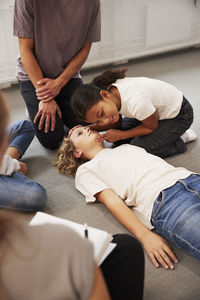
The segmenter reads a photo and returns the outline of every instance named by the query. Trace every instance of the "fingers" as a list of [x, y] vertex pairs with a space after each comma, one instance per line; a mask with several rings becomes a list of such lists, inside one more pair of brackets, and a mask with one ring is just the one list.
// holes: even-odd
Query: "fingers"
[[165, 245], [164, 244], [163, 248], [166, 253], [170, 256], [175, 263], [178, 263], [178, 261], [176, 257], [170, 247], [171, 246]]
[[36, 91], [36, 95], [44, 93], [43, 94], [44, 96], [45, 92], [49, 90], [47, 86], [45, 85], [46, 86], [42, 86], [42, 87], [35, 90]]
[[[38, 124], [38, 129], [41, 130], [43, 126], [44, 122], [46, 118], [46, 115], [44, 114], [42, 114], [40, 118], [39, 125]], [[45, 133], [46, 131], [46, 126], [45, 128]]]
[[49, 90], [45, 90], [44, 92], [39, 92], [40, 89], [36, 90], [36, 93], [38, 100], [42, 101], [47, 102], [53, 99], [53, 97], [49, 92]]
[[99, 135], [96, 139], [96, 141], [101, 141], [105, 139], [105, 135], [103, 134], [101, 135]]
[[38, 112], [35, 117], [34, 119], [34, 123], [38, 123], [37, 122], [42, 113], [43, 112], [39, 111]]
[[62, 119], [62, 113], [58, 105], [57, 108], [57, 113], [60, 119]]
[[44, 87], [40, 89], [37, 89], [36, 91], [36, 95], [38, 100], [46, 102], [48, 102], [53, 99], [53, 95], [52, 95], [51, 91], [48, 91], [50, 90]]
[[48, 133], [50, 125], [51, 118], [49, 114], [46, 115], [45, 128], [45, 133]]
[[51, 131], [54, 131], [56, 123], [56, 118], [55, 114], [51, 116]]
[[156, 258], [157, 261], [161, 264], [163, 268], [167, 270], [170, 266], [170, 269], [174, 269], [174, 265], [173, 264], [166, 253], [162, 250], [161, 249], [159, 253], [158, 250], [155, 254]]
[[149, 252], [147, 252], [151, 260], [156, 268], [160, 267], [159, 266], [159, 265], [153, 253]]
[[51, 79], [47, 78], [44, 78], [40, 80], [36, 83], [39, 85], [41, 85], [46, 83]]
[[165, 245], [164, 249], [154, 250], [148, 253], [152, 261], [156, 268], [160, 267], [159, 266], [159, 264], [166, 270], [170, 268], [172, 270], [174, 269], [174, 265], [171, 260], [170, 258], [172, 258], [175, 263], [179, 262], [178, 261], [174, 254], [169, 247]]

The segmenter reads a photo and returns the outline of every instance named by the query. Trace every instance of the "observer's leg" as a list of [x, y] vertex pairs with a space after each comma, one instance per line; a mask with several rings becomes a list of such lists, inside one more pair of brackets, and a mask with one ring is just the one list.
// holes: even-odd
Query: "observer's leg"
[[119, 234], [114, 236], [113, 242], [117, 244], [116, 248], [115, 248], [102, 264], [101, 269], [104, 275], [105, 280], [107, 284], [112, 300], [121, 300], [128, 299], [141, 300], [143, 297], [144, 273], [144, 255], [142, 246], [140, 244], [133, 236], [125, 234]]
[[176, 184], [169, 188], [164, 190], [159, 196], [154, 203], [153, 211], [151, 220], [154, 227], [166, 238], [173, 242], [179, 247], [200, 260], [200, 175], [193, 174], [188, 177], [184, 179], [179, 180]]
[[71, 98], [76, 88], [82, 85], [82, 80], [79, 78], [72, 78], [62, 89], [58, 96], [57, 95], [56, 100], [62, 112], [62, 116], [64, 124], [69, 128], [71, 128], [80, 123], [76, 118], [76, 117], [71, 107], [71, 102], [70, 104]]
[[0, 176], [0, 208], [4, 208], [8, 209], [25, 211], [30, 212], [36, 211], [38, 210], [42, 210], [46, 204], [47, 200], [47, 195], [45, 189], [39, 184], [29, 179], [22, 174], [17, 172], [10, 176]]
[[21, 156], [23, 155], [31, 143], [33, 139], [35, 134], [35, 130], [33, 125], [30, 121], [26, 120], [22, 120], [12, 124], [7, 128], [8, 137], [9, 143], [9, 147], [17, 148], [16, 149], [20, 151]]
[[192, 107], [185, 97], [184, 97], [181, 109], [177, 117], [172, 119], [160, 120], [158, 124], [158, 129], [151, 134], [144, 136], [139, 137], [135, 137], [131, 142], [131, 144], [144, 148], [148, 152], [152, 154], [157, 155], [163, 158], [176, 154], [181, 153], [186, 151], [186, 147], [184, 142], [180, 137], [191, 125], [193, 121], [193, 111]]
[[[49, 130], [48, 134], [44, 132], [44, 129], [45, 123], [40, 131], [38, 128], [39, 122], [39, 119], [38, 122], [34, 124], [36, 135], [39, 141], [43, 146], [52, 150], [57, 149], [63, 138], [64, 134], [64, 125], [62, 119], [59, 118], [57, 114], [56, 115], [56, 126], [54, 130], [54, 131]], [[33, 122], [35, 117], [38, 111], [38, 106], [39, 102], [36, 97], [35, 88], [31, 82], [32, 81], [19, 81], [20, 90], [25, 102], [30, 118], [33, 124]]]

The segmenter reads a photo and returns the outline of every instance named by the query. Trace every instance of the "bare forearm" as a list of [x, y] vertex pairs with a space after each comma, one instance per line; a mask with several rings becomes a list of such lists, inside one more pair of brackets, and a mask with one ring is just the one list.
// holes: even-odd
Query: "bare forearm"
[[123, 225], [132, 233], [141, 241], [143, 236], [150, 230], [144, 226], [138, 219], [134, 214], [132, 210], [131, 209], [127, 207], [125, 203], [120, 202], [116, 204], [113, 203], [112, 207], [112, 211], [113, 215], [117, 218], [119, 222]]
[[85, 43], [76, 56], [74, 56], [65, 69], [57, 78], [57, 79], [61, 84], [62, 86], [66, 85], [69, 80], [73, 77], [73, 75], [77, 73], [85, 62], [89, 54], [91, 47], [91, 43]]
[[111, 190], [109, 189], [104, 191], [97, 196], [97, 199], [105, 205], [112, 213], [122, 225], [123, 225], [141, 241], [143, 236], [148, 232], [149, 232], [149, 229], [142, 224], [137, 217], [136, 217], [131, 209], [127, 207], [127, 206], [121, 198], [117, 195]]
[[142, 124], [140, 124], [140, 125], [136, 127], [129, 130], [123, 131], [122, 130], [120, 135], [123, 137], [120, 139], [126, 139], [138, 136], [142, 136], [150, 134], [156, 130], [154, 130], [146, 127]]
[[44, 77], [41, 69], [32, 51], [31, 50], [25, 51], [21, 50], [20, 53], [21, 59], [24, 67], [31, 81], [36, 89], [40, 87], [41, 86], [36, 83]]
[[111, 189], [106, 189], [96, 195], [97, 199], [105, 205], [112, 213], [118, 220], [121, 223], [132, 233], [140, 240], [148, 254], [150, 258], [156, 267], [158, 267], [159, 263], [166, 269], [170, 268], [173, 269], [174, 267], [173, 262], [172, 264], [171, 258], [174, 262], [178, 262], [174, 254], [165, 240], [161, 237], [153, 233], [146, 227], [141, 223], [133, 213], [126, 205], [122, 199]]

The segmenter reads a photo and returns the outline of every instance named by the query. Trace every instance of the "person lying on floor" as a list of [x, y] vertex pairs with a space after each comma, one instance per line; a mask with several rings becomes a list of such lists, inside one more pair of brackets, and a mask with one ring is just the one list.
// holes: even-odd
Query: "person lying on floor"
[[[122, 224], [134, 234], [140, 241], [143, 245], [154, 265], [158, 268], [160, 263], [165, 269], [173, 269], [178, 260], [172, 251], [165, 238], [173, 242], [177, 246], [200, 260], [200, 175], [181, 167], [174, 167], [162, 159], [154, 155], [147, 153], [143, 148], [126, 144], [120, 146], [113, 149], [105, 148], [99, 136], [98, 132], [92, 130], [88, 127], [76, 126], [63, 141], [54, 159], [53, 163], [59, 173], [69, 175], [75, 176], [75, 186], [86, 198], [86, 203], [91, 203], [97, 200], [104, 204]], [[140, 213], [146, 221], [145, 226], [128, 206], [133, 206], [135, 211]], [[164, 237], [162, 237], [150, 231], [153, 227]]]
[[[31, 212], [43, 209], [46, 204], [47, 200], [47, 194], [45, 189], [38, 183], [33, 181], [27, 177], [25, 175], [27, 171], [27, 165], [19, 160], [24, 154], [27, 149], [31, 143], [35, 135], [35, 131], [33, 126], [31, 122], [27, 120], [23, 120], [12, 124], [6, 128], [6, 132], [8, 143], [6, 150], [2, 147], [0, 150], [0, 152], [5, 152], [2, 159], [0, 166], [0, 208], [7, 209], [26, 211], [30, 211]], [[2, 96], [0, 92], [0, 101], [4, 101], [3, 100]]]
[[[117, 300], [132, 299], [143, 300], [144, 270], [144, 253], [141, 245], [133, 236], [125, 234], [118, 234], [113, 236], [113, 242], [117, 244], [114, 249], [107, 257], [99, 269], [93, 258], [93, 247], [89, 239], [84, 239], [71, 229], [65, 226], [58, 224], [48, 224], [33, 226], [29, 226], [22, 216], [10, 211], [0, 210], [0, 260], [1, 270], [0, 299], [31, 300], [54, 300], [63, 299], [86, 300]], [[8, 119], [8, 111], [4, 101], [0, 93], [0, 165], [8, 145], [7, 140], [6, 130]], [[24, 196], [20, 192], [22, 184], [13, 180], [13, 185], [18, 187], [19, 195]], [[12, 185], [6, 184], [6, 180], [4, 188], [13, 192]], [[1, 197], [6, 194], [4, 190], [1, 190]]]

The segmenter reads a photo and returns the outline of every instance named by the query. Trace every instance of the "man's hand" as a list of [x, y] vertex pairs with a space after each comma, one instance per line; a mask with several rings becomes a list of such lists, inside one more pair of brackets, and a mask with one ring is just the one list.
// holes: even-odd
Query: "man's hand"
[[25, 175], [27, 172], [27, 165], [25, 163], [21, 162], [19, 162], [20, 168], [19, 172], [20, 172]]
[[46, 102], [48, 102], [53, 99], [59, 94], [62, 87], [62, 86], [61, 82], [57, 79], [55, 79], [43, 78], [36, 83], [39, 85], [41, 85], [41, 87], [37, 89], [36, 88], [36, 93], [38, 100]]
[[123, 135], [123, 131], [115, 129], [110, 129], [108, 130], [98, 138], [96, 139], [101, 140], [106, 140], [108, 142], [112, 142], [112, 143], [117, 141], [120, 140], [124, 139]]
[[174, 269], [174, 265], [171, 260], [172, 259], [176, 264], [178, 261], [167, 242], [166, 243], [165, 239], [150, 231], [149, 231], [141, 238], [141, 242], [142, 242], [147, 253], [155, 266], [155, 267], [159, 267], [159, 263], [166, 269]]
[[48, 102], [40, 101], [39, 103], [39, 107], [38, 112], [35, 117], [34, 119], [34, 123], [36, 123], [40, 116], [40, 120], [39, 124], [38, 129], [41, 130], [43, 126], [44, 121], [45, 123], [45, 132], [46, 134], [49, 130], [50, 124], [51, 122], [51, 131], [54, 131], [56, 123], [56, 112], [61, 119], [62, 117], [62, 115], [59, 107], [55, 101], [56, 100], [52, 100]]

